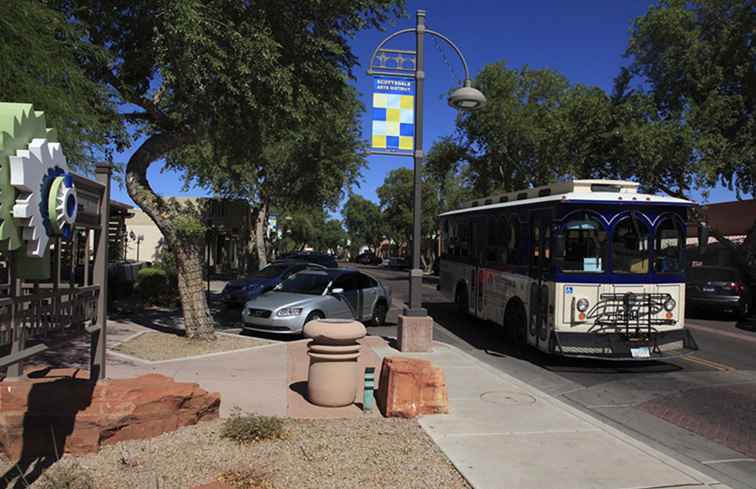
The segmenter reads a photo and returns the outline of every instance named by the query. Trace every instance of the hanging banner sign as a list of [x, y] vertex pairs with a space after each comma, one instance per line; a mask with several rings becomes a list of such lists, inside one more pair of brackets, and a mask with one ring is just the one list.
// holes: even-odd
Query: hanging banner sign
[[374, 88], [372, 106], [372, 136], [371, 149], [383, 152], [392, 152], [411, 155], [414, 149], [414, 141], [415, 119], [414, 114], [415, 80], [401, 77], [375, 76], [374, 81]]

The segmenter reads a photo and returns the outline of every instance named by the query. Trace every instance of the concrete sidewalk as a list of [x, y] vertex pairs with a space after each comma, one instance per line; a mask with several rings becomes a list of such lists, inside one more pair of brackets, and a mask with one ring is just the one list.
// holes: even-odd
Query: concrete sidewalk
[[380, 356], [403, 356], [427, 359], [444, 370], [449, 392], [450, 414], [420, 417], [420, 423], [475, 489], [626, 489], [726, 487], [710, 477], [691, 468], [566, 404], [483, 363], [453, 346], [436, 342], [432, 354], [403, 354], [387, 346], [372, 348]]

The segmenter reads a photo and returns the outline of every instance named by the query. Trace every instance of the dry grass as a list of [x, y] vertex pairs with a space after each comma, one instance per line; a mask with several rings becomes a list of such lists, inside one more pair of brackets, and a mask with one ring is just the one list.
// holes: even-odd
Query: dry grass
[[[239, 445], [234, 441], [222, 438], [223, 420], [217, 420], [183, 428], [150, 440], [136, 440], [105, 446], [96, 454], [78, 457], [66, 456], [47, 470], [59, 471], [76, 464], [94, 477], [94, 489], [192, 489], [212, 481], [224, 481], [236, 489], [429, 489], [470, 489], [468, 485], [440, 450], [413, 419], [357, 418], [300, 420], [288, 418], [284, 420], [285, 437]], [[32, 489], [47, 488], [41, 478], [32, 485]]]
[[113, 350], [149, 361], [171, 360], [205, 354], [227, 352], [270, 344], [270, 341], [225, 334], [217, 334], [215, 341], [194, 340], [168, 333], [148, 332], [120, 344]]

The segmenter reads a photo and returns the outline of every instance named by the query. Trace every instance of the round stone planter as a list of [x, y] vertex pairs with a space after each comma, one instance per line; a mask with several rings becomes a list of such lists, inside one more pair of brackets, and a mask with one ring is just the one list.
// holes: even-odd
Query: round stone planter
[[308, 399], [314, 404], [326, 407], [338, 407], [350, 405], [355, 401], [359, 379], [359, 371], [357, 366], [360, 350], [359, 339], [365, 336], [367, 332], [363, 324], [357, 321], [344, 319], [323, 319], [308, 322], [304, 327], [304, 335], [312, 340], [307, 347], [310, 360], [308, 375]]

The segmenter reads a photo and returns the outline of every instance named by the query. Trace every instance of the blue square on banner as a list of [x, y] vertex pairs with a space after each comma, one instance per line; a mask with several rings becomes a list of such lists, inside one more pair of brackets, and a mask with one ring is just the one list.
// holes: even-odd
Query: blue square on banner
[[412, 124], [407, 124], [401, 123], [400, 126], [400, 136], [414, 136], [414, 125]]
[[384, 108], [373, 108], [373, 120], [384, 121], [386, 120], [386, 109]]
[[386, 139], [386, 144], [388, 148], [399, 148], [399, 137], [397, 136], [387, 136]]

